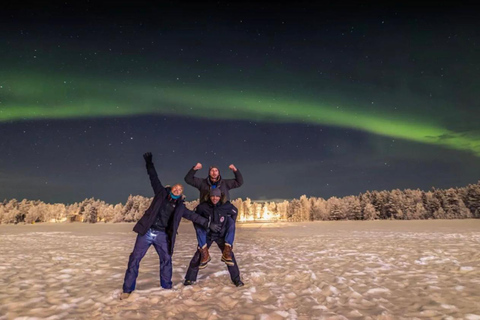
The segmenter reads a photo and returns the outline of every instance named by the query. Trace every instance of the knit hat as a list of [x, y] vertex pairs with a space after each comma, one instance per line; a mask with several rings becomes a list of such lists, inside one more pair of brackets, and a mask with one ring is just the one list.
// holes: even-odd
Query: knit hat
[[221, 197], [221, 190], [217, 188], [213, 188], [215, 189], [211, 189], [210, 192], [210, 196], [216, 196]]

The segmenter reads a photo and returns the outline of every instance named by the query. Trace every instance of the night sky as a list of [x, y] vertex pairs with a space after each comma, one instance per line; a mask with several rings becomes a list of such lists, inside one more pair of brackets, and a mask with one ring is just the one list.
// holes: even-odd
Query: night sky
[[[6, 2], [0, 12], [0, 200], [13, 198], [70, 203], [93, 197], [112, 203], [125, 202], [129, 194], [153, 196], [141, 154], [151, 150], [161, 180], [165, 185], [180, 182], [191, 167], [200, 162], [205, 166], [196, 176], [206, 177], [208, 165], [219, 165], [223, 179], [234, 177], [228, 167], [232, 162], [244, 174], [245, 185], [231, 193], [233, 198], [270, 199], [292, 199], [302, 195], [324, 197], [353, 195], [370, 190], [450, 188], [477, 182], [480, 178], [480, 26], [476, 7], [446, 5], [426, 6], [314, 5], [299, 1], [273, 4], [218, 2], [207, 4], [164, 2], [153, 6], [149, 2], [99, 1], [46, 2], [40, 5]], [[186, 185], [187, 200], [196, 199], [198, 191]]]

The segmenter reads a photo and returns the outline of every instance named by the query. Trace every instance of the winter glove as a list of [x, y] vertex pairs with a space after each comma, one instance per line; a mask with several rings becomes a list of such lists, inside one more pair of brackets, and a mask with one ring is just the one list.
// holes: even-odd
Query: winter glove
[[153, 163], [152, 159], [153, 157], [151, 152], [148, 152], [143, 155], [143, 156], [147, 165], [152, 165]]
[[209, 228], [212, 232], [217, 233], [221, 231], [221, 225], [216, 223], [210, 223], [209, 226]]

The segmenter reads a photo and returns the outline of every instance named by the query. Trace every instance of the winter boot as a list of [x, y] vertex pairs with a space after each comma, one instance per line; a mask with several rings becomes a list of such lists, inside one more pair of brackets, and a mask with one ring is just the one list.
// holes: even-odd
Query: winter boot
[[202, 269], [206, 267], [208, 263], [209, 261], [210, 263], [211, 258], [209, 254], [208, 248], [206, 244], [203, 247], [198, 249], [200, 253], [200, 262], [199, 269]]
[[234, 282], [235, 286], [238, 287], [243, 287], [244, 285], [244, 283], [239, 279], [235, 281]]
[[185, 280], [184, 282], [184, 286], [187, 286], [195, 284], [195, 281], [189, 280]]
[[221, 261], [225, 263], [226, 263], [227, 266], [234, 266], [234, 263], [232, 257], [232, 248], [230, 244], [225, 244], [225, 247], [224, 247], [222, 256]]
[[120, 295], [120, 300], [124, 300], [128, 299], [131, 294], [132, 293], [124, 292]]

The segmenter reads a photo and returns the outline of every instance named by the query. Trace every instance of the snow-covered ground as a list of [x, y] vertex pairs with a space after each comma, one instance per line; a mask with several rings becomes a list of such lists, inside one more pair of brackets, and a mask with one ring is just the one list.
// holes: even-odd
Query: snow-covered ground
[[388, 221], [239, 224], [235, 250], [245, 286], [237, 289], [231, 282], [217, 247], [211, 250], [212, 260], [206, 269], [200, 271], [197, 285], [185, 287], [182, 282], [187, 266], [196, 246], [193, 228], [189, 222], [182, 222], [174, 256], [174, 290], [159, 289], [158, 258], [152, 247], [140, 265], [137, 289], [128, 300], [119, 301], [123, 278], [129, 254], [133, 247], [136, 234], [131, 231], [133, 224], [80, 224], [0, 225], [0, 319], [258, 319], [480, 319], [480, 220], [437, 221]]

